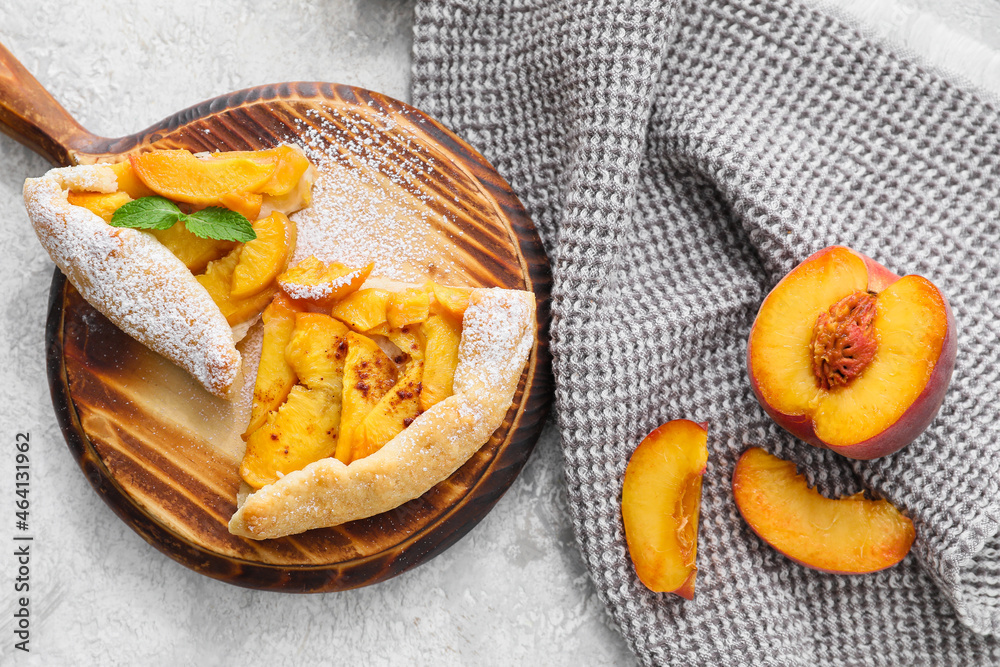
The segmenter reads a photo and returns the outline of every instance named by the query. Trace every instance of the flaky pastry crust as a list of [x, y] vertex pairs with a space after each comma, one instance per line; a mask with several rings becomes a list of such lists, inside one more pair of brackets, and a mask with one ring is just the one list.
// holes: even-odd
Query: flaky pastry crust
[[408, 427], [373, 454], [346, 465], [334, 457], [319, 460], [250, 494], [232, 518], [228, 527], [233, 534], [255, 539], [275, 538], [339, 524], [385, 512], [419, 496], [447, 478], [481, 448], [500, 425], [511, 404], [526, 360], [535, 341], [535, 300], [530, 292], [495, 289], [474, 289], [464, 316], [458, 363], [454, 378], [454, 394], [418, 416]]
[[29, 218], [41, 243], [56, 264], [86, 300], [128, 335], [188, 371], [210, 392], [218, 396], [228, 396], [238, 382], [241, 368], [240, 355], [235, 346], [232, 330], [212, 298], [181, 261], [151, 235], [135, 229], [112, 227], [90, 210], [67, 203], [67, 189], [81, 189], [93, 192], [115, 192], [118, 186], [113, 169], [103, 164], [52, 169], [40, 178], [27, 179], [24, 186], [24, 197]]

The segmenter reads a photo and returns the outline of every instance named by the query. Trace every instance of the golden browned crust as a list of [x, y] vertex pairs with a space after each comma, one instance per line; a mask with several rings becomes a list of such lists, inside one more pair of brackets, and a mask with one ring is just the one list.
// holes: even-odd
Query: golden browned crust
[[227, 397], [238, 381], [241, 369], [240, 354], [235, 348], [232, 330], [212, 298], [180, 260], [151, 235], [134, 229], [113, 227], [89, 210], [67, 203], [67, 190], [71, 187], [97, 192], [115, 192], [118, 183], [111, 168], [102, 164], [54, 169], [39, 178], [25, 180], [24, 191], [26, 208], [39, 240], [56, 264], [86, 300], [128, 335], [190, 372], [210, 393]]
[[535, 339], [535, 298], [530, 292], [496, 289], [475, 289], [464, 317], [462, 336], [454, 382], [454, 394], [417, 417], [412, 424], [375, 453], [346, 465], [333, 457], [318, 461], [248, 495], [229, 523], [230, 533], [255, 539], [269, 539], [299, 533], [315, 528], [333, 526], [387, 511], [421, 495], [451, 475], [476, 452], [502, 423]]

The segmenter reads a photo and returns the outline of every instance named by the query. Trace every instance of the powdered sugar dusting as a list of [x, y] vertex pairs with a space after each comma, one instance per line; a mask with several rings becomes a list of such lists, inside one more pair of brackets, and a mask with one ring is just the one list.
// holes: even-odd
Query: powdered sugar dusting
[[513, 377], [517, 377], [534, 342], [534, 296], [527, 292], [494, 288], [475, 291], [464, 316], [459, 355], [459, 364], [455, 371], [454, 384], [456, 393], [471, 390], [478, 384], [484, 387], [495, 387]]
[[408, 282], [421, 282], [432, 274], [436, 280], [462, 285], [465, 271], [455, 253], [452, 241], [442, 236], [440, 228], [447, 226], [449, 214], [438, 211], [440, 194], [428, 185], [433, 179], [438, 158], [426, 144], [389, 116], [373, 110], [367, 115], [327, 107], [322, 110], [311, 109], [306, 112], [309, 122], [299, 121], [300, 136], [287, 139], [301, 145], [320, 173], [314, 185], [312, 205], [294, 216], [299, 232], [293, 263], [313, 254], [320, 260], [358, 266], [376, 262], [373, 274]]
[[279, 284], [283, 291], [290, 297], [296, 299], [314, 300], [319, 301], [330, 297], [335, 291], [347, 286], [361, 275], [362, 270], [358, 269], [333, 280], [314, 285], [310, 285], [287, 281], [279, 280]]

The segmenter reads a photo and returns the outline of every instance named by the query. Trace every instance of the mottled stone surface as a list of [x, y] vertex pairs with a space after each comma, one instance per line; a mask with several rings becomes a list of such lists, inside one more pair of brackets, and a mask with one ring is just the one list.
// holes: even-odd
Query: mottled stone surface
[[[219, 664], [472, 665], [540, 664], [558, 666], [629, 664], [632, 658], [602, 609], [580, 559], [568, 517], [555, 429], [550, 424], [526, 469], [492, 514], [447, 553], [405, 575], [375, 587], [339, 594], [297, 596], [249, 591], [206, 579], [161, 555], [117, 519], [91, 489], [68, 452], [54, 419], [45, 378], [43, 330], [52, 265], [31, 231], [20, 199], [23, 178], [43, 173], [47, 163], [7, 137], [0, 137], [0, 224], [4, 253], [0, 275], [0, 395], [3, 444], [0, 448], [0, 664], [53, 665]], [[359, 85], [408, 100], [412, 5], [409, 0], [338, 0], [294, 1], [275, 6], [243, 0], [222, 3], [93, 1], [51, 2], [0, 0], [0, 39], [88, 130], [112, 136], [133, 132], [200, 100], [247, 86], [286, 80], [324, 80]], [[14, 436], [24, 430], [31, 435], [31, 654], [13, 651], [14, 576]], [[939, 13], [953, 30], [1000, 47], [1000, 6], [989, 0], [904, 0], [905, 7]]]

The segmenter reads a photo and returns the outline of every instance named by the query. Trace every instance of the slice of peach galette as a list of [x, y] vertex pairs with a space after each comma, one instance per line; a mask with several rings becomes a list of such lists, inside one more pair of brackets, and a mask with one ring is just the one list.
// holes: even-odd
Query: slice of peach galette
[[210, 393], [231, 398], [237, 392], [243, 362], [235, 345], [262, 314], [262, 347], [239, 472], [243, 485], [229, 531], [253, 539], [274, 538], [376, 515], [418, 497], [452, 474], [489, 440], [509, 409], [535, 337], [535, 297], [526, 291], [403, 284], [372, 276], [374, 265], [350, 267], [310, 257], [288, 268], [295, 247], [296, 226], [286, 215], [308, 205], [315, 171], [299, 148], [284, 146], [266, 151], [195, 156], [186, 151], [154, 151], [133, 156], [126, 163], [58, 168], [25, 183], [24, 194], [29, 216], [43, 246], [81, 295], [126, 333], [191, 373]]
[[277, 278], [283, 292], [265, 310], [263, 344], [240, 473], [245, 485], [229, 531], [253, 539], [273, 538], [372, 516], [414, 499], [451, 475], [484, 444], [501, 423], [511, 403], [534, 339], [535, 304], [532, 293], [513, 290], [452, 288], [430, 283], [414, 286], [368, 277], [372, 267], [351, 268], [310, 258]]
[[294, 249], [296, 230], [287, 215], [308, 205], [315, 171], [301, 150], [290, 145], [264, 151], [196, 156], [184, 150], [155, 151], [131, 156], [130, 161], [54, 169], [37, 179], [27, 179], [24, 188], [26, 207], [41, 244], [83, 297], [128, 335], [190, 372], [209, 392], [228, 397], [237, 385], [242, 361], [235, 345], [279, 290], [275, 279], [286, 267]]

